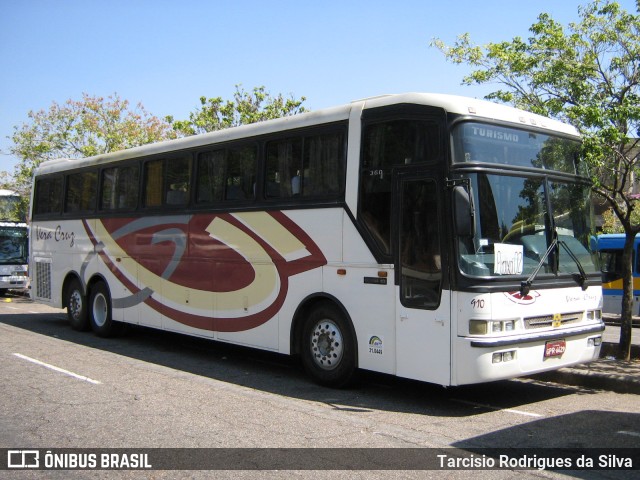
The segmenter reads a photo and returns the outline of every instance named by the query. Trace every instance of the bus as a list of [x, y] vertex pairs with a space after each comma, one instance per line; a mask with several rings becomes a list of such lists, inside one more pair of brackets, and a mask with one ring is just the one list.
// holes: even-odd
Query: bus
[[[602, 275], [603, 299], [603, 312], [620, 315], [622, 307], [623, 284], [622, 273], [622, 256], [625, 239], [625, 234], [602, 234], [597, 237], [597, 246], [594, 248], [599, 252]], [[633, 311], [636, 316], [640, 309], [640, 266], [637, 262], [639, 261], [638, 248], [640, 244], [640, 236], [636, 236], [634, 241], [632, 265], [633, 285]]]
[[28, 240], [27, 225], [24, 219], [17, 218], [16, 214], [21, 197], [15, 192], [0, 188], [0, 295], [4, 296], [10, 289], [25, 291], [28, 285]]
[[123, 322], [298, 356], [310, 376], [320, 384], [337, 387], [350, 383], [358, 368], [447, 386], [484, 382], [537, 373], [597, 359], [602, 339], [602, 291], [597, 257], [589, 246], [594, 227], [589, 184], [580, 155], [580, 139], [573, 127], [516, 109], [479, 100], [436, 94], [410, 93], [367, 98], [347, 105], [82, 159], [43, 162], [34, 175], [31, 218], [32, 297], [37, 301], [67, 309], [70, 326], [106, 337], [118, 333]]

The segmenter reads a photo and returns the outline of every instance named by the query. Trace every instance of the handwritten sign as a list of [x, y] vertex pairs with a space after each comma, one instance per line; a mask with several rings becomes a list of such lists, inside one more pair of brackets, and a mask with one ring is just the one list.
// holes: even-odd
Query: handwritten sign
[[495, 261], [494, 268], [494, 274], [499, 275], [513, 275], [522, 274], [523, 270], [523, 245], [518, 245], [495, 243], [494, 248]]

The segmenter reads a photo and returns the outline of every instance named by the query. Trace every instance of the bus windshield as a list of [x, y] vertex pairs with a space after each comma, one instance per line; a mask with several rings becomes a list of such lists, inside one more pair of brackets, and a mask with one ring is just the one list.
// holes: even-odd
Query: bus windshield
[[0, 222], [0, 265], [6, 265], [27, 264], [28, 244], [27, 227], [11, 226], [3, 226]]
[[[541, 273], [573, 274], [583, 271], [588, 274], [598, 272], [597, 258], [590, 250], [590, 239], [593, 227], [589, 185], [549, 179], [545, 176], [516, 176], [516, 172], [505, 174], [492, 168], [490, 172], [467, 173], [475, 207], [475, 234], [473, 238], [460, 239], [459, 262], [461, 271], [468, 275], [485, 277], [524, 276], [531, 275], [542, 261]], [[462, 157], [469, 161], [477, 161], [543, 168], [553, 165], [566, 171], [575, 168], [575, 142], [543, 135], [544, 139], [529, 142], [524, 146], [517, 143], [524, 138], [541, 136], [513, 129], [473, 126], [465, 125], [457, 130], [457, 145], [463, 148]], [[494, 151], [490, 159], [477, 153]], [[557, 244], [544, 259], [555, 238]], [[508, 136], [507, 131], [519, 133]], [[510, 154], [515, 159], [509, 164]]]

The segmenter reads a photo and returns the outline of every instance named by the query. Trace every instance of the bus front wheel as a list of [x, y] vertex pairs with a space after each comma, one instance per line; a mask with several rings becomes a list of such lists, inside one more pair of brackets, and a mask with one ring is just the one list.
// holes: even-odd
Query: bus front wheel
[[110, 337], [119, 333], [121, 323], [112, 320], [111, 304], [111, 300], [108, 288], [104, 282], [97, 282], [91, 290], [90, 299], [90, 322], [92, 330], [99, 336], [104, 337]]
[[65, 293], [65, 305], [67, 309], [67, 314], [70, 325], [74, 330], [85, 331], [89, 329], [89, 325], [88, 318], [86, 300], [87, 300], [80, 283], [77, 279], [72, 279], [67, 286]]
[[348, 320], [336, 305], [327, 302], [320, 305], [312, 310], [306, 320], [303, 329], [301, 351], [303, 364], [308, 374], [317, 382], [322, 385], [337, 388], [347, 386], [352, 380], [356, 371], [356, 343]]

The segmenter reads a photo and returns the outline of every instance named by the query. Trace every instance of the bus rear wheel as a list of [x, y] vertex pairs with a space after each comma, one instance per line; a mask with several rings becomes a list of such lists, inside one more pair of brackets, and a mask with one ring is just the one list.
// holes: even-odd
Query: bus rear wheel
[[353, 380], [356, 369], [356, 342], [349, 321], [336, 305], [326, 302], [313, 309], [304, 323], [301, 348], [302, 362], [308, 374], [318, 383], [322, 385], [336, 388], [345, 387]]
[[109, 337], [114, 336], [120, 333], [121, 327], [120, 322], [112, 321], [111, 300], [108, 288], [104, 282], [97, 282], [91, 290], [90, 299], [90, 325], [95, 334], [102, 337]]
[[67, 309], [67, 316], [70, 324], [73, 329], [79, 331], [86, 331], [89, 329], [89, 325], [86, 301], [87, 300], [80, 283], [77, 279], [72, 279], [67, 286], [65, 290], [65, 305]]

